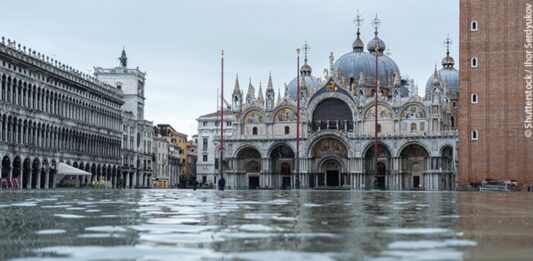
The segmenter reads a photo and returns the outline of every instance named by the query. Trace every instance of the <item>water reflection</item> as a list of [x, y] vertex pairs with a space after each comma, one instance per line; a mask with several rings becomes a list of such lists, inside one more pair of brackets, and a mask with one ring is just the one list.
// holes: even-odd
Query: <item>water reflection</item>
[[[475, 258], [478, 249], [486, 249], [484, 240], [495, 241], [501, 240], [499, 232], [484, 234], [473, 229], [488, 230], [497, 220], [504, 220], [503, 212], [495, 211], [488, 219], [483, 215], [490, 198], [499, 194], [459, 193], [363, 192], [309, 191], [194, 191], [157, 190], [127, 191], [73, 191], [1, 192], [0, 224], [0, 259], [37, 260], [114, 260], [118, 259], [133, 260], [298, 260], [458, 260], [471, 257]], [[528, 206], [519, 210], [517, 219], [510, 219], [518, 225], [530, 226], [532, 209]], [[502, 203], [525, 203], [530, 195], [506, 194]], [[524, 233], [521, 240], [532, 239]]]

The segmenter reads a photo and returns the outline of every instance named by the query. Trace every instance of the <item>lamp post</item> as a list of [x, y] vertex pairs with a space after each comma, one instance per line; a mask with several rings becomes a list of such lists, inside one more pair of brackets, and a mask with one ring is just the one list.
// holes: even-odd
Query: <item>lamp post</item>
[[299, 48], [295, 51], [297, 51], [297, 85], [296, 104], [297, 102], [296, 111], [297, 118], [296, 129], [296, 178], [295, 185], [296, 189], [300, 189], [300, 183], [299, 162], [300, 138], [300, 84], [300, 75], [299, 71], [300, 63], [300, 50]]
[[221, 95], [220, 100], [221, 98], [220, 109], [220, 141], [219, 174], [218, 189], [222, 191], [225, 189], [225, 180], [223, 174], [223, 164], [224, 142], [224, 100], [223, 96], [224, 92], [224, 52], [222, 49], [221, 58]]

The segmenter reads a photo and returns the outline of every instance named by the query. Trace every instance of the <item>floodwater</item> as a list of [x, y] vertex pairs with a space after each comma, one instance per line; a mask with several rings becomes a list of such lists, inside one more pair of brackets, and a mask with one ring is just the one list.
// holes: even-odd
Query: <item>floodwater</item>
[[55, 190], [51, 191], [30, 191], [0, 192], [0, 259], [29, 260], [289, 260], [485, 260], [533, 259], [533, 193], [503, 193], [453, 192], [440, 193], [408, 192], [294, 191], [220, 191], [208, 190]]

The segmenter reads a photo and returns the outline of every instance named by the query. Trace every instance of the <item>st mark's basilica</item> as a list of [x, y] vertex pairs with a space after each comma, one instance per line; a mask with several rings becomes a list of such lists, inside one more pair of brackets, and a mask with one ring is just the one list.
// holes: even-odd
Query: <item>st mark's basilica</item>
[[[447, 52], [440, 69], [436, 68], [427, 81], [425, 98], [420, 97], [414, 81], [402, 76], [396, 62], [386, 53], [386, 45], [378, 33], [379, 20], [374, 20], [375, 34], [365, 47], [358, 25], [356, 38], [348, 52], [335, 60], [333, 53], [330, 54], [330, 68], [323, 71], [324, 78], [315, 77], [307, 58], [307, 44], [304, 48], [304, 62], [300, 69], [300, 157], [296, 161], [296, 102], [297, 78], [284, 85], [284, 94], [275, 93], [271, 76], [264, 93], [260, 84], [256, 95], [255, 86], [250, 82], [246, 92], [242, 91], [237, 78], [232, 94], [231, 109], [226, 118], [232, 120], [223, 126], [231, 130], [225, 134], [224, 172], [227, 187], [231, 189], [280, 188], [294, 188], [298, 179], [301, 188], [332, 188], [361, 190], [370, 189], [403, 190], [419, 189], [424, 190], [454, 190], [456, 181], [456, 148], [457, 144], [456, 109], [459, 76], [449, 52], [450, 39], [447, 40]], [[378, 149], [376, 158], [374, 148], [376, 55], [378, 71]], [[216, 183], [218, 171], [214, 163], [212, 169], [201, 174], [201, 150], [199, 150], [199, 174], [205, 180]], [[208, 147], [218, 147], [219, 135], [202, 138], [199, 130], [199, 141], [211, 143], [203, 145], [205, 155]], [[198, 126], [206, 126], [201, 116]], [[297, 173], [295, 165], [298, 161], [300, 165]]]

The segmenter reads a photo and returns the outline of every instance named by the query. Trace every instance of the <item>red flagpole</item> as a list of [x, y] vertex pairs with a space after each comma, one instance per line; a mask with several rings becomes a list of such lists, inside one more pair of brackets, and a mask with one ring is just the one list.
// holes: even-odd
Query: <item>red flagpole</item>
[[225, 184], [225, 182], [223, 176], [223, 163], [224, 141], [224, 52], [222, 49], [221, 58], [221, 95], [220, 100], [221, 98], [220, 111], [220, 138], [221, 136], [220, 142], [219, 173], [220, 173], [219, 182], [219, 190], [224, 190]]
[[299, 71], [300, 67], [300, 50], [298, 47], [297, 52], [297, 85], [296, 104], [297, 102], [296, 111], [297, 118], [296, 135], [296, 179], [295, 186], [298, 190], [300, 187], [299, 166], [299, 161], [300, 139], [300, 75]]
[[[378, 83], [379, 85], [378, 68], [378, 56], [379, 54], [378, 49], [376, 46], [375, 55], [376, 53], [375, 74], [375, 124], [374, 143], [375, 173], [376, 177], [377, 175], [377, 167], [378, 147], [378, 96], [379, 88]], [[375, 182], [374, 180], [374, 184], [376, 184]]]

